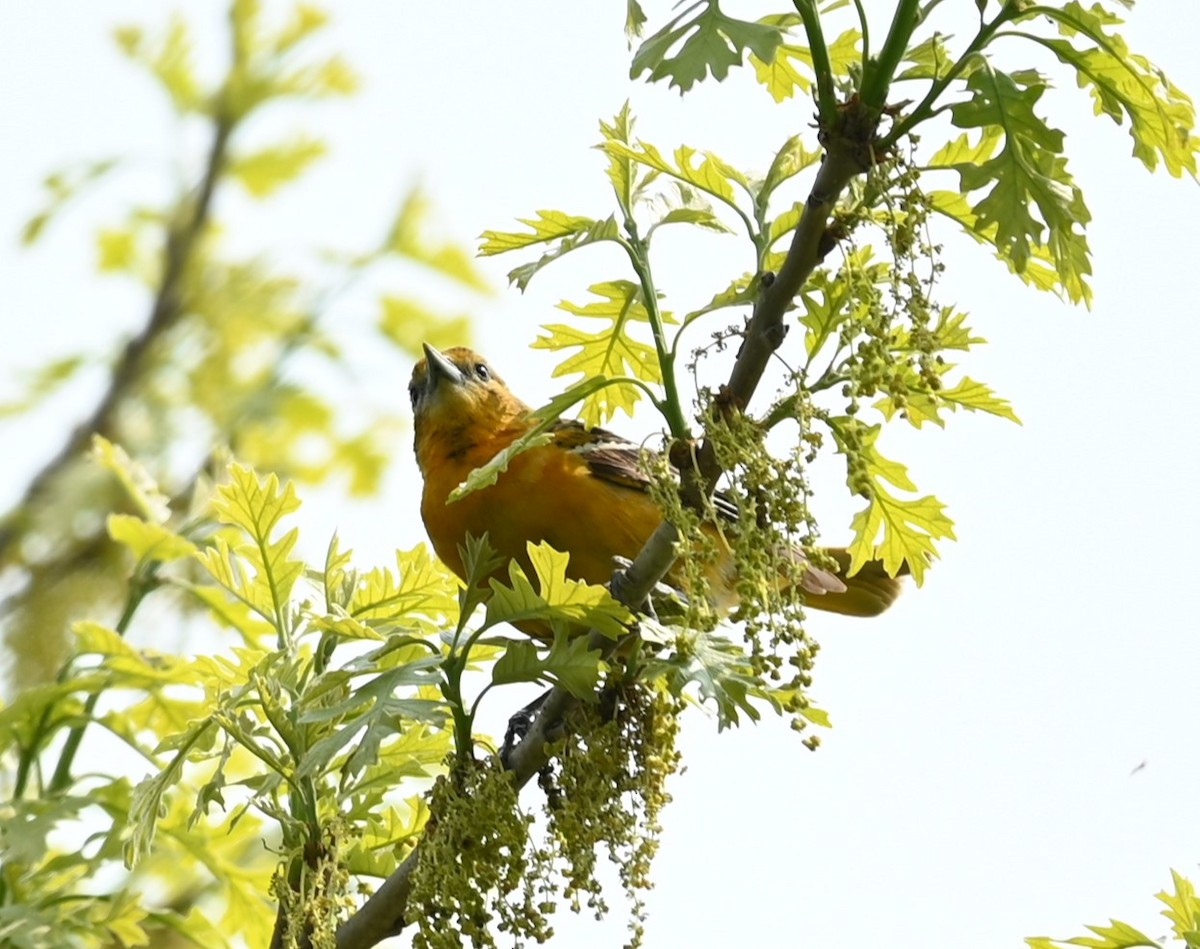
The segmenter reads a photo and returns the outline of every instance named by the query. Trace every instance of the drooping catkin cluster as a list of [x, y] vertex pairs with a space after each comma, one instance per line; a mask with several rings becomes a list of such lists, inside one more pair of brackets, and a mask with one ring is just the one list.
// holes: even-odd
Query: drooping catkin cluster
[[540, 781], [546, 794], [546, 841], [538, 843], [530, 831], [534, 816], [521, 812], [513, 782], [495, 758], [455, 764], [453, 773], [437, 780], [406, 919], [419, 927], [412, 944], [420, 949], [494, 948], [497, 933], [505, 933], [516, 946], [545, 942], [554, 934], [549, 919], [562, 899], [577, 913], [585, 906], [601, 918], [609, 911], [596, 872], [598, 848], [603, 847], [616, 868], [630, 909], [631, 948], [640, 945], [645, 917], [642, 893], [650, 888], [649, 867], [658, 847], [659, 813], [670, 798], [665, 789], [666, 778], [679, 767], [675, 745], [680, 707], [675, 700], [645, 686], [624, 687], [609, 710], [586, 705], [572, 719], [570, 733], [554, 749], [555, 766]]
[[[737, 506], [736, 520], [721, 516], [711, 503], [697, 513], [682, 502], [678, 481], [664, 462], [650, 469], [663, 515], [681, 527], [681, 559], [689, 593], [703, 589], [702, 574], [712, 566], [713, 545], [728, 547], [734, 563], [741, 606], [733, 618], [742, 621], [750, 670], [762, 685], [756, 692], [792, 713], [803, 712], [817, 646], [805, 633], [801, 580], [807, 564], [833, 569], [818, 549], [806, 470], [824, 446], [816, 422], [828, 428], [845, 460], [852, 493], [871, 499], [875, 490], [873, 432], [856, 418], [867, 399], [885, 414], [934, 413], [946, 366], [939, 350], [964, 347], [973, 341], [952, 310], [936, 307], [931, 297], [942, 266], [929, 234], [930, 199], [921, 190], [912, 157], [890, 155], [865, 177], [852, 183], [845, 208], [829, 226], [843, 261], [835, 270], [821, 268], [810, 281], [809, 293], [797, 305], [806, 338], [785, 392], [757, 419], [718, 405], [718, 398], [701, 385], [698, 418], [725, 474], [721, 487], [726, 500]], [[790, 448], [773, 437], [773, 452], [766, 448], [767, 433], [785, 419], [799, 426]], [[695, 355], [697, 363], [709, 349], [719, 349], [745, 328], [732, 327]], [[814, 400], [839, 388], [845, 401], [841, 413]], [[687, 623], [694, 628], [705, 604], [694, 604]], [[855, 243], [857, 230], [870, 231], [870, 243]], [[803, 731], [808, 716], [795, 713], [794, 726]]]
[[[805, 467], [812, 447], [803, 437], [785, 454], [774, 455], [768, 448], [763, 427], [741, 413], [732, 413], [708, 423], [706, 430], [721, 465], [729, 473], [725, 496], [737, 506], [738, 518], [723, 533], [733, 555], [741, 604], [734, 618], [741, 620], [752, 669], [776, 694], [789, 712], [796, 712], [804, 702], [803, 693], [811, 683], [811, 669], [819, 646], [807, 634], [801, 585], [809, 564], [822, 565], [814, 544], [816, 525], [809, 506], [810, 490]], [[808, 402], [800, 399], [797, 417], [806, 431], [803, 411]], [[803, 719], [796, 720], [803, 729]]]
[[[945, 346], [932, 322], [939, 309], [932, 299], [936, 281], [943, 269], [940, 246], [932, 243], [928, 225], [932, 204], [919, 185], [919, 172], [911, 159], [897, 158], [888, 164], [874, 166], [865, 183], [859, 210], [845, 222], [844, 266], [838, 276], [847, 288], [851, 318], [843, 323], [839, 340], [846, 352], [842, 393], [848, 400], [847, 415], [857, 415], [861, 400], [884, 396], [892, 409], [904, 413], [911, 399], [928, 399], [941, 389], [944, 361], [937, 351]], [[855, 225], [867, 223], [878, 228], [892, 260], [869, 262], [870, 248], [858, 252], [852, 236]]]
[[[687, 615], [678, 624], [689, 629], [711, 630], [721, 618], [710, 606], [705, 576], [719, 556], [731, 557], [740, 605], [733, 618], [742, 623], [749, 672], [762, 683], [762, 691], [791, 714], [802, 708], [817, 644], [805, 634], [801, 583], [808, 563], [820, 557], [812, 550], [816, 527], [808, 505], [810, 492], [805, 467], [818, 446], [805, 423], [793, 451], [778, 457], [769, 452], [763, 427], [741, 413], [718, 413], [711, 404], [701, 408], [706, 435], [725, 474], [718, 501], [705, 497], [701, 512], [684, 502], [677, 470], [659, 455], [644, 459], [653, 484], [651, 493], [669, 521], [676, 525], [681, 535], [676, 572], [689, 599]], [[678, 658], [685, 660], [691, 649], [691, 637], [681, 636], [673, 645]], [[808, 402], [798, 394], [796, 416], [808, 420]], [[804, 729], [805, 720], [797, 715], [797, 728]]]
[[673, 466], [666, 453], [643, 452], [640, 462], [650, 477], [649, 494], [663, 513], [663, 518], [676, 527], [680, 537], [678, 547], [680, 554], [676, 567], [681, 579], [682, 591], [687, 599], [685, 615], [677, 621], [689, 629], [711, 630], [721, 618], [711, 605], [706, 574], [718, 557], [720, 549], [718, 539], [703, 528], [706, 523], [712, 523], [716, 515], [710, 501], [702, 512], [684, 503], [681, 493], [678, 469]]
[[577, 913], [586, 905], [599, 919], [609, 911], [596, 875], [597, 849], [602, 844], [619, 876], [630, 911], [630, 949], [641, 945], [645, 920], [644, 893], [651, 888], [650, 867], [659, 845], [659, 814], [671, 798], [665, 789], [666, 779], [678, 769], [679, 757], [675, 744], [681, 707], [679, 701], [659, 690], [638, 685], [622, 689], [609, 720], [599, 708], [587, 708], [587, 725], [572, 734], [562, 751], [555, 779], [560, 798], [557, 806], [548, 809], [549, 828], [556, 854], [563, 866], [564, 895]]
[[281, 943], [286, 949], [297, 949], [306, 945], [316, 949], [333, 949], [336, 945], [336, 929], [345, 912], [354, 906], [349, 894], [351, 882], [349, 870], [341, 858], [353, 833], [351, 826], [341, 815], [334, 815], [322, 823], [323, 840], [306, 844], [305, 858], [300, 861], [300, 875], [297, 887], [288, 884], [287, 875], [288, 862], [282, 862], [271, 882], [270, 894], [277, 899], [285, 926]]
[[415, 949], [455, 949], [468, 944], [476, 949], [496, 946], [494, 927], [511, 933], [518, 945], [527, 939], [540, 943], [548, 939], [551, 931], [534, 895], [524, 885], [531, 865], [527, 855], [531, 817], [521, 812], [511, 774], [502, 769], [496, 757], [477, 761], [453, 759], [450, 772], [437, 778], [431, 800], [431, 813], [421, 845], [419, 863], [413, 874], [407, 921], [418, 926], [412, 942]]

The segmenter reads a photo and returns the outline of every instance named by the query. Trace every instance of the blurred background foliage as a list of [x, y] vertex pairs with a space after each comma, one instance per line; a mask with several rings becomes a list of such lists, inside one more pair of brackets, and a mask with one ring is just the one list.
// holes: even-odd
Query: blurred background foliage
[[[224, 74], [207, 80], [196, 64], [216, 51], [195, 49], [194, 30], [180, 13], [149, 27], [131, 25], [116, 29], [114, 40], [124, 55], [157, 84], [175, 112], [176, 191], [165, 203], [139, 197], [96, 233], [96, 279], [125, 280], [138, 287], [147, 315], [127, 336], [116, 329], [105, 349], [71, 352], [26, 371], [18, 395], [0, 404], [0, 421], [29, 413], [90, 369], [106, 373], [100, 397], [77, 407], [79, 421], [52, 456], [35, 464], [17, 502], [0, 517], [0, 621], [9, 659], [4, 673], [11, 686], [52, 678], [66, 655], [68, 627], [74, 619], [115, 614], [129, 564], [105, 531], [105, 516], [129, 509], [128, 495], [112, 474], [87, 457], [93, 434], [123, 446], [163, 488], [173, 511], [185, 518], [215, 459], [230, 454], [258, 468], [306, 484], [326, 483], [354, 497], [374, 494], [403, 429], [399, 417], [357, 391], [346, 347], [381, 341], [395, 352], [398, 375], [424, 338], [446, 345], [468, 338], [468, 317], [422, 298], [414, 284], [428, 284], [430, 275], [472, 295], [490, 291], [466, 247], [438, 237], [432, 200], [417, 187], [408, 189], [384, 234], [364, 237], [360, 247], [306, 247], [307, 260], [282, 262], [269, 246], [234, 252], [223, 214], [234, 192], [265, 205], [286, 201], [327, 147], [302, 125], [316, 102], [346, 103], [359, 86], [353, 67], [342, 56], [315, 51], [313, 40], [327, 23], [324, 12], [305, 4], [264, 10], [256, 0], [234, 0], [228, 9]], [[146, 175], [123, 157], [95, 156], [46, 175], [42, 208], [24, 224], [21, 239], [33, 254], [51, 230], [72, 227], [71, 203], [125, 173]], [[347, 318], [338, 306], [360, 281], [377, 282], [389, 285], [378, 294], [372, 327]], [[87, 277], [80, 273], [80, 300], [87, 299]]]

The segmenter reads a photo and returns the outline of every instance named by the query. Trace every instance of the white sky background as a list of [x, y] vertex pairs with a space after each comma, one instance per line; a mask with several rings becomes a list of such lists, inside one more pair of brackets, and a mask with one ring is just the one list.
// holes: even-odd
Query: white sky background
[[[934, 949], [1017, 946], [1026, 934], [1071, 935], [1111, 914], [1165, 934], [1152, 894], [1169, 883], [1169, 867], [1196, 875], [1200, 636], [1194, 556], [1200, 518], [1195, 482], [1193, 361], [1200, 339], [1193, 303], [1199, 202], [1195, 183], [1148, 175], [1132, 157], [1127, 132], [1091, 115], [1091, 101], [1055, 63], [1039, 60], [1061, 86], [1038, 110], [1068, 132], [1068, 155], [1092, 209], [1096, 303], [1090, 315], [1026, 288], [967, 239], [951, 239], [941, 297], [971, 312], [971, 325], [992, 342], [962, 366], [1012, 400], [1024, 427], [981, 416], [953, 416], [946, 431], [889, 428], [884, 452], [907, 463], [916, 483], [949, 503], [958, 536], [920, 590], [911, 589], [888, 616], [869, 624], [813, 615], [822, 649], [814, 694], [836, 723], [814, 756], [777, 720], [718, 736], [712, 722], [691, 714], [682, 740], [687, 772], [674, 780], [650, 906], [647, 946], [796, 944], [833, 949], [880, 945]], [[465, 242], [543, 207], [602, 217], [612, 210], [595, 125], [631, 97], [641, 136], [665, 149], [684, 143], [713, 150], [740, 167], [763, 169], [785, 137], [811, 122], [811, 102], [775, 105], [746, 68], [686, 96], [628, 81], [622, 3], [375, 3], [343, 2], [320, 46], [343, 51], [365, 81], [358, 98], [298, 114], [281, 108], [254, 136], [304, 127], [329, 138], [333, 154], [301, 183], [261, 206], [228, 189], [217, 202], [231, 245], [291, 261], [312, 245], [360, 249], [381, 236], [405, 187], [421, 178], [442, 215], [444, 233]], [[108, 40], [113, 24], [166, 22], [146, 3], [46, 0], [0, 6], [0, 318], [0, 398], [18, 370], [139, 328], [148, 308], [137, 287], [93, 276], [93, 231], [132, 200], [163, 195], [162, 165], [181, 154], [166, 101]], [[528, 402], [549, 396], [554, 357], [525, 348], [562, 297], [583, 303], [587, 284], [627, 276], [613, 252], [587, 249], [537, 277], [525, 297], [504, 289], [491, 299], [466, 298], [400, 268], [344, 301], [334, 318], [367, 326], [378, 290], [423, 293], [474, 313], [479, 346]], [[315, 551], [336, 527], [366, 565], [424, 537], [415, 504], [418, 480], [404, 435], [383, 498], [350, 508], [310, 492], [301, 522]], [[735, 237], [693, 237], [680, 227], [657, 238], [657, 280], [674, 311], [692, 309], [750, 264]], [[17, 248], [19, 226], [40, 204], [40, 177], [67, 162], [113, 154], [136, 156], [135, 169], [67, 216], [32, 253]], [[1142, 0], [1123, 34], [1186, 90], [1200, 95], [1200, 7], [1190, 3]], [[5, 425], [0, 507], [4, 507], [100, 391], [99, 373], [64, 392], [37, 417]], [[346, 398], [404, 403], [408, 366], [376, 345], [364, 349]], [[832, 466], [817, 475], [818, 507], [830, 542], [846, 539], [851, 505]], [[559, 915], [561, 945], [611, 947], [624, 941], [620, 913], [606, 925]], [[187, 4], [209, 72], [219, 68], [219, 3]], [[974, 5], [959, 0], [942, 28], [966, 37]], [[519, 257], [482, 262], [499, 289]], [[874, 2], [878, 44], [892, 5]], [[649, 416], [613, 427], [638, 435], [653, 423]], [[771, 5], [729, 4], [730, 12], [760, 16]], [[663, 23], [665, 5], [651, 4], [651, 25]]]

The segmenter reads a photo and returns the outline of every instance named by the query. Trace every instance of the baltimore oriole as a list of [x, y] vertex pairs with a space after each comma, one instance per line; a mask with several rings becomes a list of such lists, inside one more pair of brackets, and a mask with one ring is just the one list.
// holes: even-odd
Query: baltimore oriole
[[[426, 358], [415, 366], [409, 388], [414, 413], [415, 453], [424, 481], [421, 514], [436, 553], [461, 579], [466, 575], [459, 548], [468, 534], [478, 537], [486, 532], [491, 546], [507, 560], [515, 559], [530, 572], [526, 543], [543, 541], [569, 555], [568, 577], [601, 585], [610, 581], [618, 557], [633, 559], [662, 519], [660, 511], [647, 492], [651, 481], [639, 463], [640, 446], [603, 429], [586, 427], [577, 421], [559, 420], [550, 431], [553, 441], [518, 454], [494, 484], [447, 504], [449, 494], [475, 470], [536, 425], [529, 406], [513, 395], [484, 359], [465, 347], [455, 347], [443, 353], [425, 344]], [[900, 584], [875, 560], [849, 578], [809, 565], [802, 583], [807, 605], [817, 609], [856, 616], [874, 616], [888, 608], [900, 593]], [[738, 605], [732, 558], [727, 552], [706, 571], [710, 597], [717, 609], [728, 610]], [[850, 558], [844, 549], [831, 548], [826, 551], [846, 571]], [[542, 636], [545, 631], [531, 628], [527, 632]], [[673, 570], [666, 582], [677, 579]]]

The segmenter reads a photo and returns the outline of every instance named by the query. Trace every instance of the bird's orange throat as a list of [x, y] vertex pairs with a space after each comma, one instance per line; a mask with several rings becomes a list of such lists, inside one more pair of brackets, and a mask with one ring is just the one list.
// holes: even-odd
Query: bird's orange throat
[[520, 412], [502, 410], [496, 405], [485, 422], [458, 411], [433, 412], [430, 417], [419, 420], [415, 427], [414, 447], [418, 465], [427, 480], [433, 470], [443, 474], [447, 468], [462, 473], [456, 484], [472, 470], [485, 464], [530, 428], [527, 411], [523, 405]]

